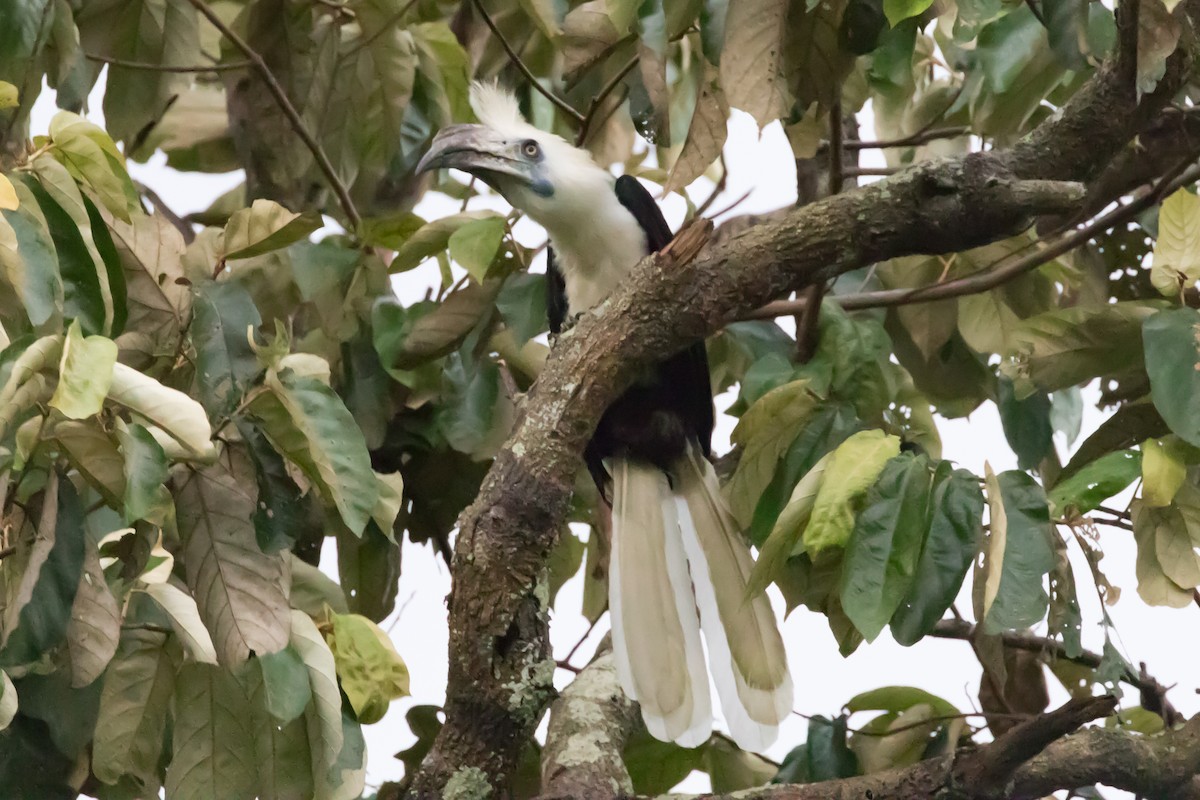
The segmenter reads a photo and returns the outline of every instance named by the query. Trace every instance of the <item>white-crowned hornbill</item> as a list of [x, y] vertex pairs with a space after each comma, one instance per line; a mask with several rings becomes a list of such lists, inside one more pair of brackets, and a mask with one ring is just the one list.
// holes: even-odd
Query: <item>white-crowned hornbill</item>
[[[765, 595], [747, 596], [746, 585], [752, 562], [750, 552], [720, 492], [714, 469], [708, 460], [714, 414], [705, 345], [699, 341], [636, 382], [605, 412], [585, 453], [586, 464], [613, 510], [613, 539], [609, 579], [614, 654], [622, 688], [640, 703], [648, 730], [659, 739], [696, 747], [710, 735], [712, 722], [709, 685], [700, 635], [703, 630], [715, 684], [732, 736], [743, 749], [761, 750], [774, 740], [779, 722], [790, 712], [793, 690], [775, 618]], [[456, 168], [473, 174], [546, 229], [551, 243], [547, 265], [549, 329], [558, 333], [568, 318], [602, 303], [644, 256], [665, 247], [671, 238], [670, 229], [650, 194], [633, 176], [614, 178], [584, 151], [525, 122], [513, 95], [494, 86], [475, 84], [471, 103], [481, 124], [448, 126], [439, 132], [417, 169]]]

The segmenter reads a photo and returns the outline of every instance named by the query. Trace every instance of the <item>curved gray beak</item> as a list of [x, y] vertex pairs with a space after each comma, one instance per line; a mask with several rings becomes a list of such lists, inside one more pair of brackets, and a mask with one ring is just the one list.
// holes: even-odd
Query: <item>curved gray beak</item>
[[457, 124], [442, 128], [435, 137], [430, 148], [417, 165], [417, 173], [440, 168], [456, 168], [476, 175], [488, 183], [493, 183], [488, 179], [500, 175], [511, 176], [526, 184], [534, 184], [538, 182], [534, 172], [534, 165], [516, 156], [514, 143], [503, 138], [486, 126], [475, 124]]

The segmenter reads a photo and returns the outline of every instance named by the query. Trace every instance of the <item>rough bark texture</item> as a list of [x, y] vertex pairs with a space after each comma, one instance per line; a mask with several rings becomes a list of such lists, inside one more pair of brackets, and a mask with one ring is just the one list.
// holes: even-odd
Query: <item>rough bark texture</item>
[[601, 655], [579, 674], [551, 707], [546, 742], [542, 752], [542, 797], [546, 800], [606, 800], [633, 792], [633, 786], [622, 757], [625, 744], [640, 722], [637, 704], [627, 698], [620, 687], [612, 654], [610, 650]]
[[[901, 255], [955, 252], [1011, 236], [1043, 214], [1065, 214], [1077, 209], [1084, 187], [1059, 181], [1090, 181], [1163, 106], [1191, 67], [1192, 36], [1187, 25], [1180, 50], [1171, 59], [1156, 92], [1137, 99], [1129, 66], [1135, 55], [1128, 51], [1102, 68], [1061, 112], [1011, 149], [919, 164], [886, 180], [809, 205], [735, 235], [695, 256], [690, 247], [645, 259], [613, 297], [560, 338], [524, 404], [514, 434], [495, 461], [476, 500], [461, 516], [450, 602], [450, 644], [446, 723], [412, 786], [414, 796], [455, 800], [504, 796], [519, 753], [553, 695], [544, 576], [547, 556], [562, 526], [581, 453], [601, 413], [641, 370], [766, 302], [861, 266]], [[1175, 13], [1200, 17], [1200, 0], [1184, 0]], [[1122, 41], [1128, 48], [1130, 20], [1119, 21]], [[893, 791], [876, 797], [924, 796]], [[1122, 17], [1137, 3], [1122, 3]]]

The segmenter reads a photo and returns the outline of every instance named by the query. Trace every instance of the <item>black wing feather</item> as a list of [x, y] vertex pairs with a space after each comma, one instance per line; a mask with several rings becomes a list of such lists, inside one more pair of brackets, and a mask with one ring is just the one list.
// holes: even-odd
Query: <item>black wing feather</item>
[[[710, 454], [712, 429], [714, 425], [714, 412], [705, 342], [699, 341], [664, 362], [660, 368], [662, 378], [672, 393], [674, 403], [697, 438], [706, 456]], [[623, 175], [617, 178], [615, 189], [619, 201], [634, 217], [647, 236], [650, 252], [659, 252], [673, 239], [670, 228], [653, 196], [635, 177]]]
[[552, 247], [547, 247], [546, 279], [546, 294], [547, 314], [550, 332], [557, 335], [561, 332], [568, 313], [568, 303], [564, 278], [556, 263], [556, 257]]

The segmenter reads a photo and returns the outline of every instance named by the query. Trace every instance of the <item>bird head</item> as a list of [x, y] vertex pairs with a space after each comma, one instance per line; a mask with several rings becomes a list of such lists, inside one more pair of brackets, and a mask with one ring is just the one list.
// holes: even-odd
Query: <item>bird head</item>
[[493, 84], [476, 83], [471, 86], [471, 104], [481, 124], [456, 124], [445, 127], [435, 136], [430, 149], [417, 165], [418, 172], [442, 168], [456, 168], [474, 175], [506, 198], [508, 202], [545, 226], [551, 226], [559, 216], [577, 211], [576, 206], [585, 206], [592, 190], [611, 190], [612, 176], [594, 162], [587, 151], [577, 148], [558, 136], [541, 130], [528, 123], [522, 116], [515, 96]]

